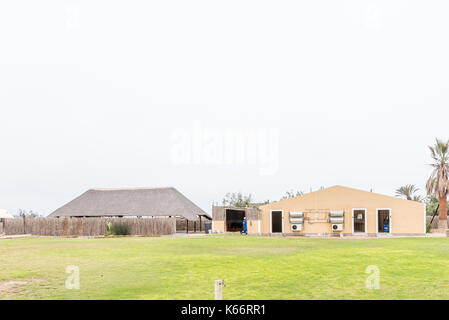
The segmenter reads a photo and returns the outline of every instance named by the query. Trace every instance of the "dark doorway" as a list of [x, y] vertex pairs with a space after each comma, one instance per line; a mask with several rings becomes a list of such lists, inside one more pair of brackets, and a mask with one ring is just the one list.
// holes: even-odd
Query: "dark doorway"
[[272, 229], [272, 233], [282, 233], [282, 211], [272, 211], [271, 214]]
[[239, 232], [243, 230], [243, 220], [245, 216], [245, 211], [243, 210], [237, 210], [227, 209], [226, 212], [226, 231], [229, 232]]
[[354, 232], [365, 233], [366, 231], [365, 225], [366, 211], [365, 209], [358, 209], [353, 211], [353, 228]]
[[389, 233], [390, 231], [390, 210], [379, 210], [377, 211], [378, 215], [378, 233]]

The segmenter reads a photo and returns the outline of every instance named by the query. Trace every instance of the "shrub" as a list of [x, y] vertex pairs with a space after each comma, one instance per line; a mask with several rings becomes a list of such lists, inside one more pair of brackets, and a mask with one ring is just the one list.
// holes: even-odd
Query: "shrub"
[[426, 227], [426, 231], [427, 233], [431, 233], [431, 224], [429, 223], [427, 223]]
[[112, 234], [117, 235], [129, 235], [130, 233], [130, 228], [128, 224], [121, 222], [114, 222], [116, 223], [112, 223], [111, 227], [110, 227]]
[[107, 223], [106, 221], [106, 230], [107, 228], [106, 236], [109, 236], [113, 234], [112, 229], [111, 231], [112, 224], [109, 220]]

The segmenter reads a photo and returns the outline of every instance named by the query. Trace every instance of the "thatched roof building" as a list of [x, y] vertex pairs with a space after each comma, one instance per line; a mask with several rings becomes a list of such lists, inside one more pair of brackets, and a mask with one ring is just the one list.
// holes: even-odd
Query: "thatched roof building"
[[150, 217], [183, 217], [189, 220], [194, 221], [201, 217], [205, 217], [211, 219], [209, 215], [173, 187], [165, 188], [135, 188], [113, 189], [91, 189], [55, 211], [48, 216], [51, 217]]
[[8, 212], [8, 211], [4, 209], [0, 209], [0, 219], [5, 218], [10, 218], [10, 219], [14, 218], [14, 216]]

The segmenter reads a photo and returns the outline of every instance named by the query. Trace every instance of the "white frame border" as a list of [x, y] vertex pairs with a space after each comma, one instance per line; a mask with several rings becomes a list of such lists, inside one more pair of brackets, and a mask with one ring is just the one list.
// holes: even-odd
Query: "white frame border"
[[426, 208], [426, 204], [424, 204], [424, 235], [428, 234], [427, 233], [427, 215]]
[[[392, 234], [392, 209], [390, 208], [376, 208], [376, 235], [379, 234], [378, 229], [378, 212], [381, 210], [388, 210], [389, 212], [389, 232], [386, 234]], [[385, 232], [381, 232], [381, 234], [385, 234]]]

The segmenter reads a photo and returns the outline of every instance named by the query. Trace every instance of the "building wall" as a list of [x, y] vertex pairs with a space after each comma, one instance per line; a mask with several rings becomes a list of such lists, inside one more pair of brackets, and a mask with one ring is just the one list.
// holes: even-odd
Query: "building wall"
[[224, 221], [214, 220], [213, 221], [213, 232], [218, 232], [223, 233], [225, 230], [225, 226]]
[[[271, 233], [271, 211], [283, 210], [283, 234], [328, 234], [333, 233], [328, 218], [329, 211], [344, 211], [344, 223], [343, 234], [353, 234], [352, 219], [352, 209], [366, 209], [366, 229], [368, 234], [376, 234], [377, 229], [376, 220], [376, 209], [391, 209], [391, 234], [425, 234], [425, 204], [361, 190], [337, 186], [313, 192], [302, 196], [271, 203], [260, 207], [258, 213], [256, 209], [245, 209], [252, 212], [247, 212], [248, 222], [248, 233], [253, 234], [261, 233], [266, 234]], [[213, 230], [217, 232], [225, 232], [225, 207], [213, 206]], [[290, 211], [300, 211], [305, 212], [305, 220], [302, 232], [292, 232], [289, 217]]]
[[248, 233], [258, 233], [261, 217], [259, 210], [256, 208], [241, 208], [218, 206], [213, 206], [212, 210], [213, 226], [213, 231], [222, 233], [226, 232], [225, 227], [226, 209], [237, 210], [245, 210], [245, 215], [247, 219]]
[[255, 234], [259, 232], [259, 226], [261, 223], [261, 221], [259, 220], [249, 220], [247, 223], [248, 229], [248, 233], [251, 234]]
[[[289, 212], [294, 211], [301, 211], [305, 212], [306, 219], [301, 232], [295, 232], [295, 234], [313, 234], [332, 233], [331, 224], [327, 221], [328, 211], [344, 211], [344, 227], [343, 234], [352, 234], [352, 210], [355, 208], [362, 208], [367, 209], [366, 227], [368, 234], [376, 234], [376, 209], [382, 209], [387, 208], [391, 209], [391, 234], [425, 234], [425, 206], [421, 203], [345, 187], [337, 186], [288, 199], [268, 204], [260, 207], [262, 218], [261, 229], [262, 233], [270, 233], [271, 224], [270, 221], [271, 211], [279, 210], [283, 210], [283, 223], [284, 233], [291, 233], [291, 224], [289, 221]], [[318, 211], [317, 221], [315, 221], [316, 208]]]

